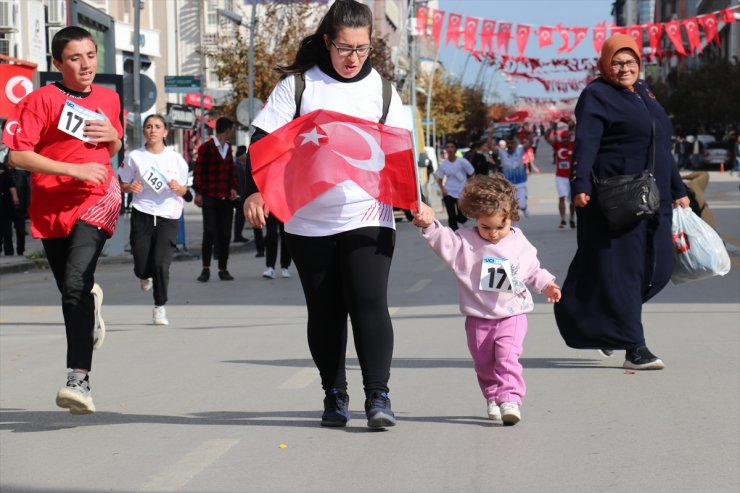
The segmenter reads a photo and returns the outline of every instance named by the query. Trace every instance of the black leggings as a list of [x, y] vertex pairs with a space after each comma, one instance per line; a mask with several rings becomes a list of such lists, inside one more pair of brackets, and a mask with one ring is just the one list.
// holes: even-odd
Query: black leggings
[[154, 216], [140, 211], [132, 207], [130, 240], [131, 248], [134, 259], [134, 272], [138, 279], [152, 278], [154, 303], [158, 306], [164, 306], [168, 299], [169, 270], [176, 242], [179, 220]]
[[345, 364], [348, 314], [352, 323], [354, 341], [362, 373], [365, 392], [387, 391], [393, 348], [393, 330], [387, 304], [387, 285], [395, 241], [395, 230], [383, 227], [366, 227], [329, 236], [309, 237], [286, 233], [286, 239], [302, 284], [308, 311], [308, 343], [314, 362], [319, 370], [324, 391], [332, 388], [347, 389]]

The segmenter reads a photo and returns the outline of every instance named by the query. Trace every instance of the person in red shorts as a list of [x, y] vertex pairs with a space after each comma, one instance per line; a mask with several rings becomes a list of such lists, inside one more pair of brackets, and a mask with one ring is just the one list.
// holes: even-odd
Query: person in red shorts
[[110, 164], [110, 158], [120, 150], [122, 135], [119, 96], [112, 90], [93, 84], [97, 66], [97, 47], [89, 31], [71, 25], [57, 32], [52, 41], [53, 64], [62, 75], [62, 81], [35, 90], [21, 101], [9, 117], [4, 130], [2, 142], [10, 149], [9, 160], [13, 166], [31, 172], [31, 202], [29, 212], [32, 236], [41, 238], [48, 262], [60, 292], [67, 339], [67, 384], [57, 392], [56, 404], [74, 414], [95, 413], [89, 382], [93, 350], [101, 346], [105, 334], [100, 311], [102, 291], [94, 281], [95, 268], [105, 242], [113, 234], [119, 215], [121, 196], [118, 179]]
[[553, 147], [556, 170], [555, 175], [556, 188], [559, 198], [559, 202], [558, 207], [561, 219], [559, 226], [560, 230], [566, 228], [566, 201], [570, 202], [570, 219], [569, 223], [571, 228], [576, 228], [575, 217], [575, 209], [573, 204], [570, 200], [570, 173], [573, 156], [574, 146], [572, 139], [572, 133], [568, 130], [563, 130], [558, 141], [554, 132], [549, 132], [545, 137], [548, 143]]

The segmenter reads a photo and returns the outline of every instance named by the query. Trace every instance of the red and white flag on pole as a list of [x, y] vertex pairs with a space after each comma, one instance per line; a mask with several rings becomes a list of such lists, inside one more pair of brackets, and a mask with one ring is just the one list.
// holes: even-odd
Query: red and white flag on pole
[[706, 39], [708, 44], [713, 39], [717, 45], [721, 47], [721, 42], [718, 33], [718, 27], [717, 18], [716, 14], [712, 13], [698, 17], [698, 21], [702, 26], [704, 30]]
[[638, 47], [639, 51], [638, 55], [642, 56], [643, 34], [642, 25], [631, 25], [627, 27], [627, 34], [634, 40]]
[[663, 31], [663, 23], [649, 23], [644, 25], [648, 33], [650, 46], [653, 55], [657, 55], [660, 49], [660, 41]]
[[292, 121], [253, 144], [250, 149], [253, 177], [269, 209], [281, 222], [288, 222], [295, 212], [336, 185], [351, 180], [377, 200], [407, 210], [418, 210], [416, 173], [411, 133], [405, 129], [393, 127], [326, 110], [315, 110]]
[[416, 28], [417, 34], [421, 35], [425, 35], [427, 31], [426, 32], [428, 21], [429, 7], [424, 5], [417, 5], [416, 10]]
[[511, 22], [499, 22], [499, 26], [497, 36], [497, 49], [500, 53], [504, 53], [508, 54], [509, 47], [509, 43], [511, 36]]
[[524, 123], [529, 114], [528, 111], [522, 111], [518, 111], [510, 114], [504, 118], [500, 120], [500, 123]]
[[682, 21], [685, 28], [687, 32], [690, 47], [689, 49], [692, 54], [698, 51], [698, 53], [702, 53], [701, 39], [699, 31], [699, 26], [696, 18], [692, 17]]
[[462, 15], [455, 13], [450, 13], [448, 20], [447, 27], [446, 44], [447, 46], [452, 39], [455, 47], [459, 47], [459, 37], [462, 31], [461, 32]]
[[496, 21], [487, 19], [483, 21], [481, 36], [482, 51], [488, 54], [493, 53], [493, 40], [495, 32]]
[[676, 52], [683, 56], [687, 55], [685, 48], [683, 44], [681, 31], [680, 28], [680, 24], [677, 20], [673, 20], [668, 22], [664, 23], [665, 31], [669, 38], [672, 42], [675, 48]]
[[727, 24], [728, 24], [732, 23], [736, 21], [734, 12], [737, 7], [732, 7], [734, 8], [727, 8], [720, 11], [720, 17], [723, 22]]
[[603, 45], [606, 39], [606, 21], [597, 24], [593, 29], [593, 46], [597, 54], [601, 53]]
[[516, 38], [518, 54], [519, 57], [523, 57], [529, 40], [530, 33], [531, 27], [525, 24], [518, 24], [516, 31]]
[[479, 18], [475, 17], [466, 17], [465, 23], [464, 36], [464, 50], [470, 52], [476, 51], [476, 36], [478, 28], [479, 22]]
[[570, 38], [569, 40], [570, 31], [567, 27], [563, 27], [561, 24], [557, 24], [556, 28], [562, 39], [563, 45], [555, 52], [559, 54], [561, 53], [570, 51]]
[[434, 39], [436, 47], [439, 47], [442, 28], [445, 15], [445, 12], [440, 10], [434, 10], [432, 16], [432, 35]]
[[588, 27], [573, 27], [570, 29], [574, 36], [575, 40], [573, 45], [570, 48], [569, 52], [573, 51], [586, 37], [588, 32]]
[[538, 31], [538, 35], [539, 47], [544, 47], [548, 46], [552, 44], [552, 32], [553, 28], [549, 26], [540, 26]]

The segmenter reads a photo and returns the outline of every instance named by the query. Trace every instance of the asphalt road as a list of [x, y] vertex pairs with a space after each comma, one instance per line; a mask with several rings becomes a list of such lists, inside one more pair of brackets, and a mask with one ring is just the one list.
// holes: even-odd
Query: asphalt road
[[[365, 425], [361, 380], [354, 348], [348, 350], [348, 375], [353, 419], [347, 429], [323, 429], [318, 425], [323, 394], [306, 345], [303, 297], [297, 277], [269, 280], [259, 277], [265, 265], [249, 251], [234, 254], [229, 264], [236, 281], [196, 283], [201, 264], [196, 260], [172, 263], [168, 327], [151, 326], [151, 294], [140, 291], [130, 263], [103, 263], [95, 277], [105, 290], [104, 314], [109, 332], [104, 346], [95, 354], [91, 382], [98, 413], [76, 417], [54, 406], [54, 393], [65, 381], [64, 357], [65, 345], [59, 297], [49, 271], [37, 270], [0, 276], [0, 492], [375, 492], [737, 492], [740, 488], [740, 260], [740, 192], [737, 178], [713, 173], [707, 196], [732, 253], [733, 269], [726, 277], [669, 287], [643, 310], [649, 347], [667, 363], [664, 371], [631, 373], [622, 369], [623, 352], [604, 360], [597, 352], [567, 349], [557, 331], [550, 306], [537, 294], [522, 359], [528, 388], [521, 423], [511, 428], [488, 420], [466, 346], [462, 317], [458, 312], [454, 279], [408, 222], [400, 223], [390, 285], [390, 301], [395, 330], [395, 351], [390, 387], [399, 426], [382, 432], [369, 432]], [[551, 165], [539, 163], [546, 174], [530, 178], [531, 215], [521, 225], [539, 252], [541, 263], [562, 281], [575, 247], [575, 232], [558, 230]]]

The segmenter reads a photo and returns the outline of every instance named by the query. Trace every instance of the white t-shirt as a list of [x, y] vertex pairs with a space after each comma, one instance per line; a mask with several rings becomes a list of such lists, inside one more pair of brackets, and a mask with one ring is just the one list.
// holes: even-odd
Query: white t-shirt
[[457, 157], [453, 163], [445, 159], [435, 173], [437, 177], [444, 180], [444, 188], [451, 197], [458, 199], [467, 180], [474, 173], [474, 169], [471, 163], [466, 159], [462, 157]]
[[181, 155], [169, 148], [158, 154], [151, 153], [144, 147], [132, 151], [127, 155], [119, 171], [122, 182], [129, 183], [139, 180], [145, 189], [141, 192], [133, 194], [132, 207], [141, 212], [160, 217], [171, 219], [179, 219], [182, 213], [184, 200], [168, 187], [167, 183], [173, 179], [182, 185], [187, 184], [188, 174], [188, 168], [187, 164]]
[[[324, 236], [369, 226], [395, 227], [392, 206], [378, 201], [353, 182], [345, 181], [332, 188], [298, 210], [285, 225], [285, 230], [290, 233], [305, 236]], [[306, 86], [301, 99], [301, 115], [321, 108], [372, 121], [379, 121], [383, 113], [382, 88], [382, 78], [374, 68], [369, 75], [355, 82], [340, 82], [327, 75], [316, 66], [305, 72]], [[280, 80], [252, 125], [270, 133], [291, 121], [295, 114], [295, 83], [293, 75]], [[411, 130], [411, 122], [394, 87], [385, 124]]]

